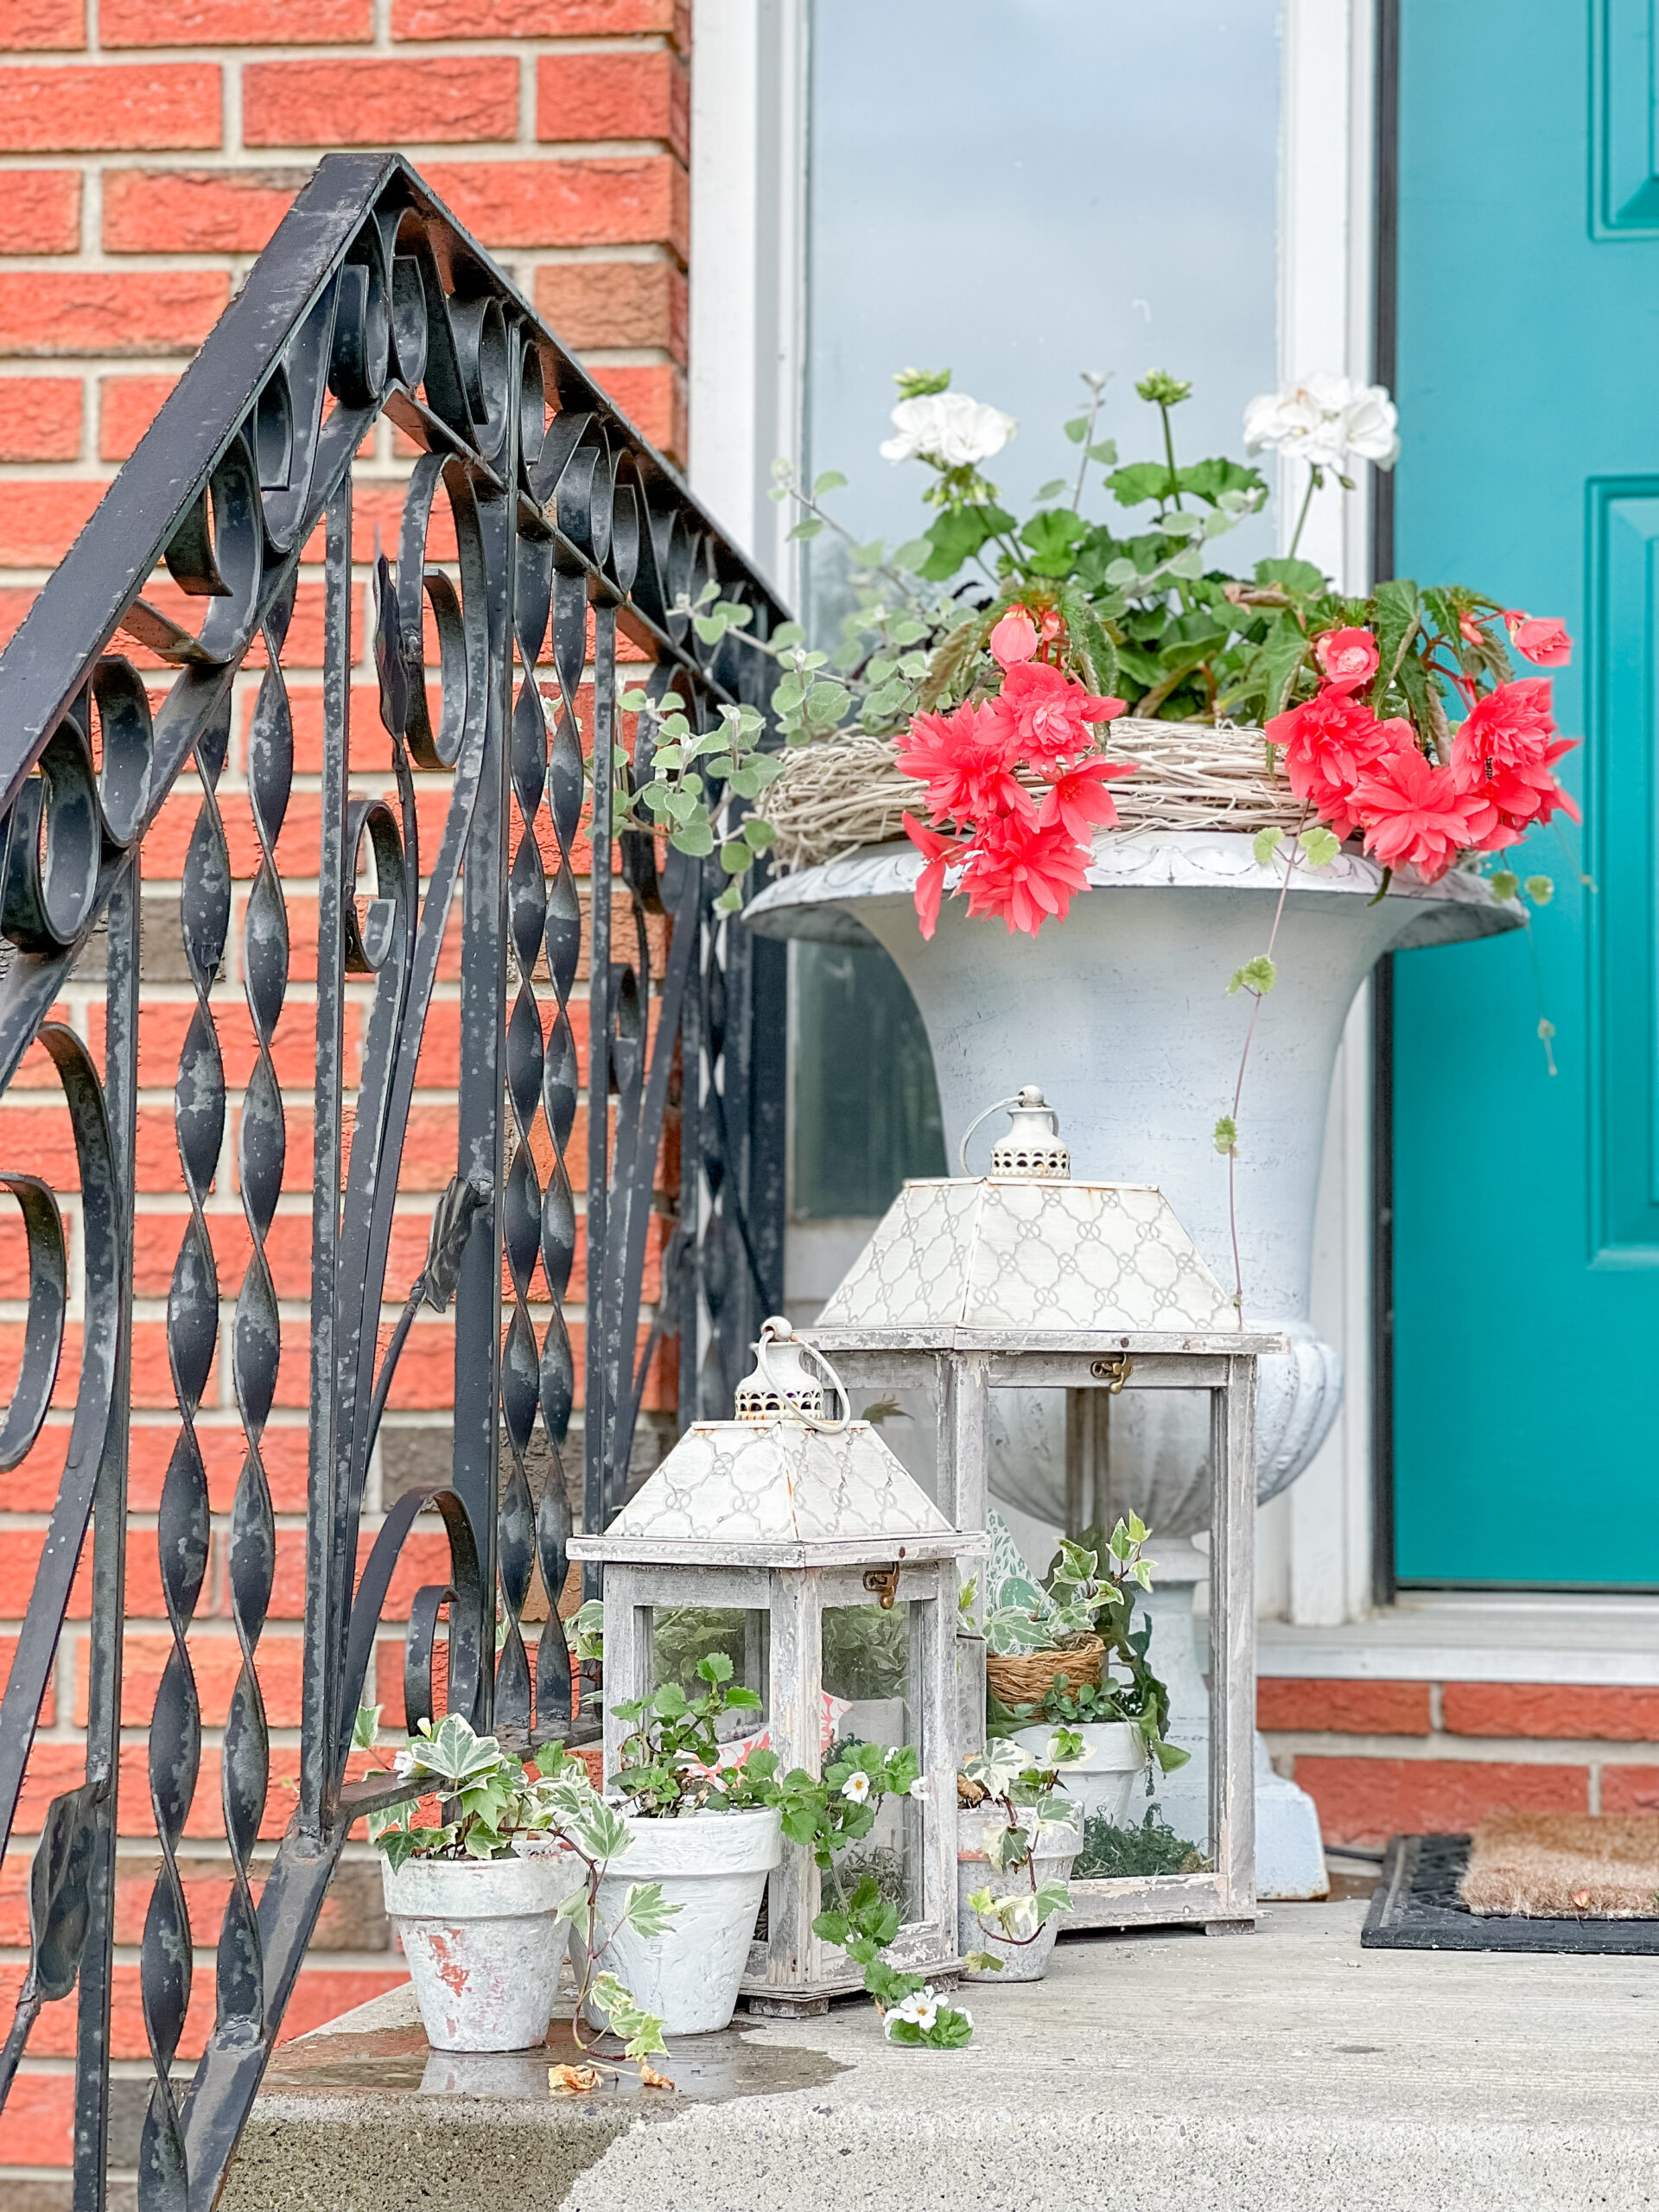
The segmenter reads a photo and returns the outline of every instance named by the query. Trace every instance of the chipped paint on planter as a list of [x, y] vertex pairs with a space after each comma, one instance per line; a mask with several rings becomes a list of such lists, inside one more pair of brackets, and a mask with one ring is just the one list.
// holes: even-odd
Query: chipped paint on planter
[[[668, 2036], [708, 2033], [727, 2027], [733, 2015], [767, 1876], [781, 1859], [781, 1815], [775, 1807], [659, 1820], [624, 1814], [632, 1847], [610, 1863], [600, 1884], [596, 1908], [596, 1969], [614, 1973], [645, 2011], [659, 2017]], [[683, 1907], [660, 1935], [644, 1936], [614, 1924], [630, 1885], [660, 1880], [664, 1901]], [[585, 1969], [587, 1930], [584, 1915], [571, 1929], [570, 1952], [579, 1978]], [[590, 2005], [588, 2016], [597, 2027], [604, 2019]]]
[[[958, 1815], [958, 1948], [963, 1955], [978, 1949], [1002, 1961], [1000, 1969], [968, 1970], [963, 1978], [994, 1982], [1028, 1981], [1044, 1978], [1064, 1914], [1052, 1915], [1031, 1941], [1014, 1943], [987, 1929], [968, 1904], [969, 1896], [985, 1887], [996, 1897], [1029, 1892], [1033, 1884], [1030, 1865], [1001, 1871], [991, 1866], [983, 1841], [988, 1821], [964, 1808]], [[1081, 1823], [1073, 1818], [1069, 1834], [1047, 1835], [1034, 1855], [1035, 1884], [1067, 1879], [1083, 1841]], [[1049, 1817], [1058, 1817], [1075, 1809], [1061, 1807]], [[993, 1825], [1004, 1825], [999, 1814]]]
[[554, 1917], [561, 1899], [582, 1885], [587, 1870], [575, 1853], [558, 1847], [533, 1857], [454, 1860], [414, 1858], [395, 1871], [384, 1855], [381, 1861], [386, 1910], [401, 1942], [429, 2041], [436, 2050], [508, 2051], [531, 2048], [545, 2039], [567, 1944], [567, 1924]]
[[[1133, 1722], [1068, 1723], [1059, 1724], [1082, 1738], [1085, 1755], [1081, 1764], [1066, 1767], [1062, 1778], [1067, 1801], [1075, 1807], [1082, 1821], [1102, 1813], [1114, 1826], [1123, 1827], [1130, 1810], [1135, 1783], [1145, 1773], [1147, 1755], [1142, 1733]], [[1046, 1753], [1056, 1731], [1052, 1726], [1038, 1726], [1013, 1731], [1013, 1741], [1039, 1755]]]

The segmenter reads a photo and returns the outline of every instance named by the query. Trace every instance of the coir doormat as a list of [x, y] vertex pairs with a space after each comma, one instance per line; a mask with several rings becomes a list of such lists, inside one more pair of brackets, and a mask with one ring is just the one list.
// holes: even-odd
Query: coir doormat
[[1659, 1918], [1549, 1918], [1472, 1913], [1460, 1899], [1459, 1886], [1468, 1865], [1471, 1838], [1465, 1834], [1393, 1837], [1361, 1936], [1363, 1948], [1620, 1955], [1659, 1954]]

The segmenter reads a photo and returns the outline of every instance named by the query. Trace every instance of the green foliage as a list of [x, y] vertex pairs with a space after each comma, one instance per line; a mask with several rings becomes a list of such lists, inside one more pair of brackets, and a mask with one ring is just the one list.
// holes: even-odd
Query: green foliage
[[1236, 995], [1241, 988], [1258, 997], [1271, 990], [1276, 981], [1276, 966], [1269, 957], [1262, 955], [1255, 957], [1236, 970], [1227, 984], [1228, 995]]
[[1083, 1847], [1072, 1867], [1074, 1879], [1141, 1877], [1207, 1871], [1208, 1863], [1197, 1847], [1176, 1835], [1156, 1807], [1149, 1807], [1141, 1825], [1116, 1826], [1103, 1814], [1091, 1815], [1084, 1821]]
[[1224, 1157], [1233, 1157], [1236, 1155], [1238, 1146], [1238, 1134], [1236, 1121], [1231, 1116], [1224, 1115], [1217, 1117], [1213, 1132], [1213, 1141], [1217, 1152]]
[[645, 1699], [618, 1702], [612, 1709], [617, 1719], [637, 1724], [621, 1741], [613, 1789], [639, 1815], [665, 1817], [772, 1800], [755, 1796], [773, 1780], [776, 1754], [755, 1751], [741, 1766], [720, 1769], [721, 1745], [716, 1725], [728, 1713], [759, 1712], [762, 1702], [757, 1693], [734, 1681], [734, 1662], [726, 1650], [715, 1648], [696, 1660], [692, 1672], [697, 1694], [690, 1695], [677, 1680], [664, 1681]]
[[643, 2011], [616, 1975], [606, 1971], [594, 1978], [588, 1995], [594, 2006], [607, 2016], [609, 2032], [624, 2040], [624, 2056], [635, 2063], [652, 2056], [666, 2054], [660, 2020]]
[[[370, 1834], [396, 1869], [412, 1858], [493, 1859], [512, 1855], [518, 1837], [558, 1827], [566, 1812], [595, 1799], [583, 1767], [555, 1745], [537, 1751], [538, 1775], [529, 1773], [522, 1761], [503, 1751], [494, 1737], [479, 1737], [461, 1716], [451, 1713], [435, 1724], [424, 1720], [394, 1758], [393, 1773], [417, 1786], [421, 1796], [439, 1798], [443, 1817], [436, 1826], [421, 1820], [416, 1800], [369, 1815]], [[360, 1709], [353, 1732], [357, 1748], [374, 1748], [378, 1707]]]

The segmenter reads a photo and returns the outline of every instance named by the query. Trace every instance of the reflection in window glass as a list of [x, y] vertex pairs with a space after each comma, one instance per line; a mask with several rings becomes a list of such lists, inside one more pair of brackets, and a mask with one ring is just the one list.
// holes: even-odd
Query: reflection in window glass
[[[1157, 418], [1133, 396], [1134, 382], [1156, 365], [1196, 383], [1176, 422], [1187, 459], [1242, 449], [1243, 407], [1275, 383], [1278, 88], [1277, 0], [816, 0], [812, 22], [809, 270], [808, 453], [812, 468], [840, 467], [853, 480], [835, 506], [858, 534], [900, 542], [916, 534], [923, 472], [877, 459], [899, 367], [952, 367], [957, 386], [1016, 416], [1020, 432], [989, 472], [1018, 508], [1077, 461], [1059, 427], [1077, 410], [1082, 368], [1111, 372], [1103, 429], [1132, 458], [1151, 457]], [[1229, 560], [1271, 552], [1270, 525], [1261, 518], [1229, 541]]]
[[797, 1043], [792, 1214], [810, 1219], [884, 1213], [906, 1177], [946, 1173], [938, 1089], [927, 1039], [908, 988], [887, 953], [873, 944], [868, 949], [804, 943], [796, 947], [793, 976]]

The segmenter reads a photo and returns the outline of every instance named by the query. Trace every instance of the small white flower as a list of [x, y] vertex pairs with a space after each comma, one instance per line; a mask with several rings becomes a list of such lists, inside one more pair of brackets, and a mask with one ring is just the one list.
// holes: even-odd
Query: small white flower
[[414, 1751], [407, 1746], [397, 1751], [394, 1755], [393, 1766], [394, 1773], [400, 1778], [407, 1778], [416, 1771], [416, 1760]]
[[999, 452], [1018, 429], [1015, 419], [990, 405], [977, 402], [963, 393], [946, 391], [902, 400], [893, 409], [890, 419], [899, 435], [882, 442], [880, 456], [894, 462], [919, 458], [948, 467], [977, 465]]
[[966, 2006], [957, 2005], [951, 2008], [971, 2031], [973, 2024], [972, 2014]]
[[888, 2023], [903, 2023], [913, 2025], [925, 2033], [934, 2026], [938, 2011], [938, 2000], [929, 1987], [906, 1996], [887, 2016]]
[[907, 1794], [911, 1798], [925, 1802], [931, 1795], [927, 1776], [918, 1775], [910, 1786]]
[[1340, 471], [1350, 454], [1389, 469], [1398, 457], [1397, 412], [1384, 386], [1362, 386], [1350, 378], [1319, 372], [1295, 384], [1252, 399], [1245, 410], [1244, 433], [1248, 450], [1253, 453], [1265, 447], [1303, 459], [1313, 466]]
[[868, 1775], [861, 1770], [854, 1770], [841, 1786], [841, 1796], [856, 1804], [862, 1804], [869, 1795], [871, 1785]]

